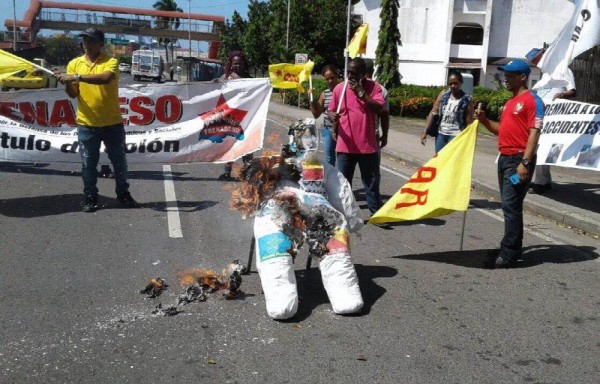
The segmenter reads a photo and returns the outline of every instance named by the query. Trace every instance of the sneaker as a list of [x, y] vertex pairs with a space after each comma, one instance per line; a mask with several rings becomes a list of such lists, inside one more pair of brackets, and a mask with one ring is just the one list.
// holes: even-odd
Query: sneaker
[[96, 211], [98, 209], [97, 200], [98, 202], [97, 196], [91, 195], [87, 195], [84, 200], [83, 202], [83, 206], [82, 208], [83, 212], [91, 213]]
[[125, 192], [117, 195], [117, 199], [122, 206], [126, 208], [135, 208], [139, 207], [139, 204], [134, 200], [129, 192]]

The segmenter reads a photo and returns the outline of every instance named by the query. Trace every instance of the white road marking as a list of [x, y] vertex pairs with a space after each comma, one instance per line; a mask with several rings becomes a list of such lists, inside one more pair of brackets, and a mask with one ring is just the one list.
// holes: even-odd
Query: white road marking
[[[556, 240], [544, 234], [531, 229], [525, 226], [524, 231], [537, 237], [545, 241], [558, 245], [567, 245], [564, 243]], [[504, 222], [503, 216], [500, 215], [492, 211], [480, 208], [471, 208], [483, 214], [500, 222]], [[381, 166], [381, 170], [382, 169], [390, 173], [406, 180], [410, 178], [393, 170], [383, 166]]]
[[176, 196], [174, 184], [171, 171], [171, 165], [163, 165], [165, 195], [169, 235], [172, 238], [181, 238], [183, 237]]

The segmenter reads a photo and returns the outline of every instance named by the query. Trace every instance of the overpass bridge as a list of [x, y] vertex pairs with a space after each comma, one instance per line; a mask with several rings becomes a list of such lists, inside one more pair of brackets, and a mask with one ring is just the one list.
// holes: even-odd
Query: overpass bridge
[[[157, 38], [186, 40], [190, 37], [194, 41], [205, 41], [210, 43], [209, 57], [215, 55], [220, 39], [218, 28], [219, 23], [224, 23], [224, 17], [220, 16], [155, 10], [123, 7], [39, 0], [30, 0], [30, 5], [22, 20], [6, 19], [4, 24], [7, 29], [12, 30], [15, 26], [20, 29], [17, 40], [19, 47], [34, 47], [37, 35], [41, 29], [64, 31], [82, 31], [91, 27], [101, 28], [104, 32], [125, 35], [145, 36]], [[180, 25], [178, 29], [167, 28], [169, 21], [179, 19]], [[12, 40], [8, 48], [12, 49]]]

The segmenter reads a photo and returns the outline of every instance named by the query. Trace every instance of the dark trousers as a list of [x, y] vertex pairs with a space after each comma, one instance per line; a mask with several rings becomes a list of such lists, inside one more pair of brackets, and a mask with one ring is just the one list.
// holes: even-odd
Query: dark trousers
[[[498, 162], [498, 178], [504, 218], [504, 235], [500, 245], [500, 256], [506, 260], [516, 260], [521, 257], [522, 253], [523, 227], [523, 202], [531, 181], [531, 177], [525, 182], [521, 182], [517, 184], [512, 184], [509, 178], [517, 172], [517, 168], [523, 158], [522, 153], [518, 155], [500, 155]], [[535, 166], [536, 158], [534, 157], [528, 167], [530, 176], [532, 176]]]
[[383, 206], [380, 194], [380, 182], [381, 178], [380, 171], [380, 156], [378, 152], [370, 154], [353, 154], [337, 152], [337, 169], [343, 174], [351, 185], [357, 163], [361, 174], [361, 178], [365, 192], [368, 208], [373, 214]]
[[100, 155], [100, 151], [101, 143], [103, 142], [114, 169], [114, 176], [116, 184], [116, 191], [117, 195], [127, 192], [129, 187], [127, 180], [127, 165], [125, 147], [125, 132], [123, 123], [104, 127], [97, 127], [77, 126], [78, 134], [79, 150], [82, 160], [82, 175], [84, 186], [84, 194], [87, 196], [95, 196], [98, 194], [97, 181], [97, 167]]

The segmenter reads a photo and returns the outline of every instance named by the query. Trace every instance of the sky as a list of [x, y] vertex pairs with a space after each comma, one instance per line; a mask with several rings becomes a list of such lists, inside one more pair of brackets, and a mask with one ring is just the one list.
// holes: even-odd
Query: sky
[[[244, 18], [247, 18], [247, 11], [249, 0], [191, 0], [191, 12], [210, 15], [222, 16], [230, 20], [235, 10]], [[152, 5], [157, 1], [155, 0], [127, 0], [126, 2], [115, 0], [63, 0], [66, 2], [112, 6], [120, 6], [134, 8], [153, 9]], [[17, 20], [21, 20], [29, 6], [31, 0], [15, 0]], [[176, 0], [177, 5], [186, 13], [188, 10], [188, 0]], [[0, 23], [4, 24], [4, 18], [13, 18], [13, 9], [9, 13], [4, 16]], [[42, 30], [42, 35], [54, 34], [59, 31], [46, 31]], [[200, 50], [206, 51], [207, 43], [200, 43]], [[180, 41], [183, 48], [188, 46], [187, 41]], [[197, 46], [196, 43], [192, 43], [194, 50]]]

